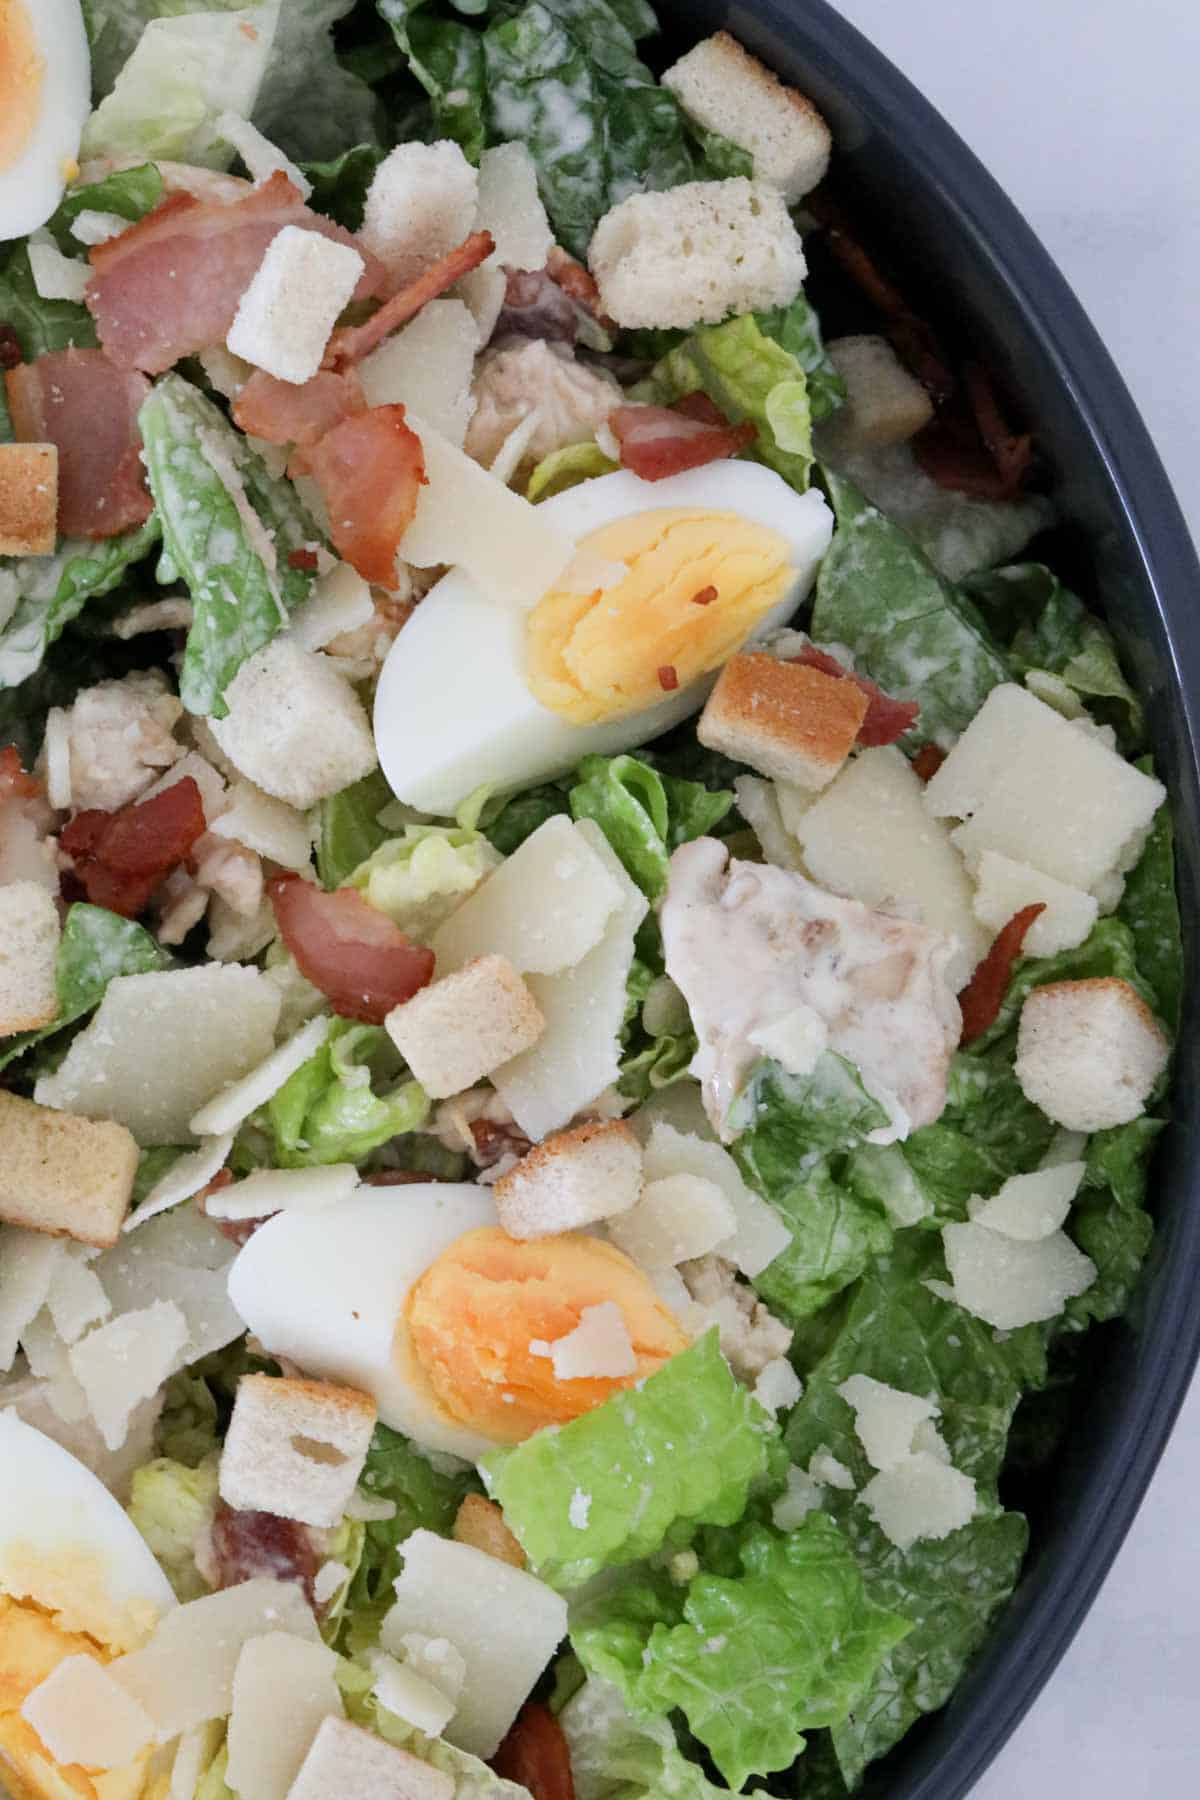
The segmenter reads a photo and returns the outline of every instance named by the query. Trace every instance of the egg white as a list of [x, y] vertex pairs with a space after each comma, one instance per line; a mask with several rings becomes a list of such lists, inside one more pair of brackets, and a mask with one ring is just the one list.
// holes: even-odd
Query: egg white
[[79, 0], [15, 0], [25, 9], [43, 68], [33, 131], [14, 161], [0, 169], [0, 240], [19, 238], [45, 223], [63, 199], [68, 165], [78, 156], [83, 126], [91, 107], [90, 51]]
[[[57, 1562], [67, 1570], [86, 1563], [90, 1606], [120, 1619], [148, 1605], [161, 1614], [175, 1605], [175, 1597], [163, 1571], [123, 1508], [92, 1472], [66, 1450], [11, 1412], [0, 1413], [0, 1591], [18, 1600], [46, 1603], [50, 1598], [25, 1585], [25, 1571]], [[92, 1596], [90, 1589], [93, 1575], [103, 1582], [103, 1593]]]
[[477, 1185], [433, 1182], [395, 1187], [363, 1187], [334, 1209], [281, 1211], [250, 1238], [230, 1269], [229, 1292], [234, 1308], [269, 1353], [291, 1359], [308, 1375], [345, 1382], [375, 1397], [381, 1421], [426, 1448], [474, 1460], [492, 1447], [492, 1440], [449, 1422], [405, 1372], [403, 1309], [411, 1287], [442, 1252], [464, 1233], [498, 1223], [490, 1191]]
[[[391, 648], [378, 685], [374, 721], [379, 763], [398, 798], [424, 812], [449, 815], [484, 782], [503, 792], [563, 773], [587, 753], [610, 754], [642, 745], [698, 709], [716, 677], [701, 678], [633, 716], [589, 726], [575, 725], [539, 703], [523, 677], [526, 615], [498, 601], [462, 570], [452, 570], [430, 591]], [[670, 507], [729, 511], [776, 531], [788, 540], [794, 575], [783, 598], [762, 618], [754, 637], [787, 620], [808, 591], [832, 533], [832, 517], [822, 496], [813, 489], [799, 496], [775, 472], [755, 463], [724, 460], [653, 484], [623, 470], [584, 483], [542, 503], [538, 509], [576, 542], [603, 526], [632, 515]]]

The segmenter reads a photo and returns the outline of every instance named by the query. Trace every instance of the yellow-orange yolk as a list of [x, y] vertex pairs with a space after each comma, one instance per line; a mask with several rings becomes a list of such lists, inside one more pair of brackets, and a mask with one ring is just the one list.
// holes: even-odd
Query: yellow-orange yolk
[[623, 580], [583, 594], [555, 588], [534, 607], [527, 622], [526, 679], [537, 701], [561, 716], [581, 725], [619, 719], [657, 704], [667, 693], [717, 669], [744, 643], [752, 630], [783, 594], [793, 573], [784, 536], [735, 513], [697, 509], [664, 508], [622, 518], [584, 537], [578, 549], [628, 566]]
[[[571, 1234], [529, 1242], [515, 1241], [497, 1227], [484, 1227], [459, 1237], [430, 1267], [410, 1291], [405, 1320], [411, 1354], [433, 1397], [449, 1418], [498, 1442], [518, 1443], [546, 1425], [565, 1423], [652, 1373], [689, 1341], [639, 1268], [619, 1250], [595, 1238]], [[557, 1379], [552, 1360], [530, 1346], [563, 1338], [579, 1325], [584, 1309], [609, 1301], [619, 1305], [638, 1365], [630, 1376]]]
[[25, 0], [0, 0], [0, 172], [15, 163], [31, 136], [39, 111], [45, 64], [37, 49], [32, 25]]
[[108, 1653], [86, 1634], [66, 1631], [36, 1606], [0, 1595], [0, 1779], [16, 1800], [136, 1800], [143, 1788], [150, 1749], [125, 1768], [92, 1772], [78, 1765], [61, 1765], [52, 1759], [34, 1729], [22, 1717], [19, 1709], [30, 1693], [68, 1656], [87, 1654], [103, 1662], [109, 1659]]

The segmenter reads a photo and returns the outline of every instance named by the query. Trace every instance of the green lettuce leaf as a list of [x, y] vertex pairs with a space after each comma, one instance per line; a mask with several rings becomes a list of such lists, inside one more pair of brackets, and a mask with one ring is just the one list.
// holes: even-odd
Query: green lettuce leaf
[[395, 1137], [421, 1129], [429, 1113], [429, 1099], [416, 1081], [400, 1079], [404, 1069], [384, 1029], [336, 1019], [323, 1046], [290, 1077], [268, 1102], [264, 1118], [273, 1140], [274, 1161], [278, 1167], [297, 1168], [366, 1159], [370, 1152]]
[[575, 783], [570, 788], [570, 809], [576, 819], [590, 818], [598, 824], [633, 879], [652, 900], [666, 890], [670, 853], [681, 844], [710, 831], [733, 806], [733, 793], [712, 791], [696, 783], [662, 775], [646, 761], [629, 755], [610, 756], [588, 756], [580, 762]]
[[326, 160], [306, 160], [299, 165], [313, 188], [309, 203], [312, 209], [331, 218], [351, 231], [357, 231], [362, 223], [366, 194], [385, 152], [372, 143], [361, 143]]
[[[733, 1378], [712, 1331], [672, 1359], [636, 1388], [622, 1392], [559, 1430], [541, 1432], [514, 1449], [494, 1452], [483, 1459], [480, 1472], [539, 1576], [557, 1587], [574, 1587], [603, 1569], [653, 1553], [668, 1537], [679, 1542], [701, 1524], [729, 1524], [741, 1517], [751, 1485], [764, 1471], [775, 1428], [763, 1410]], [[585, 1497], [586, 1522], [579, 1524], [580, 1500]]]
[[1097, 1275], [1091, 1287], [1067, 1303], [1064, 1326], [1078, 1331], [1094, 1320], [1101, 1321], [1120, 1316], [1131, 1305], [1153, 1236], [1153, 1222], [1145, 1207], [1150, 1161], [1154, 1146], [1167, 1121], [1145, 1115], [1125, 1125], [1094, 1134], [1087, 1145], [1085, 1180], [1072, 1208], [1067, 1227], [1072, 1238], [1096, 1265]]
[[479, 825], [495, 848], [504, 856], [510, 855], [542, 824], [551, 817], [570, 813], [568, 782], [556, 780], [503, 799], [497, 804], [485, 807]]
[[482, 831], [455, 826], [409, 824], [400, 836], [389, 838], [351, 873], [349, 884], [362, 890], [371, 904], [394, 920], [410, 938], [426, 943], [457, 904], [467, 897], [502, 860]]
[[78, 255], [81, 246], [70, 231], [73, 223], [84, 210], [114, 214], [132, 223], [142, 218], [158, 204], [163, 192], [163, 181], [157, 166], [148, 162], [133, 168], [117, 171], [96, 182], [72, 187], [47, 225], [63, 252]]
[[14, 329], [26, 361], [41, 355], [73, 347], [94, 348], [98, 341], [91, 317], [84, 305], [68, 300], [46, 300], [38, 294], [31, 270], [26, 245], [15, 247], [0, 269], [0, 318]]
[[551, 497], [594, 477], [615, 471], [619, 466], [594, 442], [572, 444], [551, 452], [538, 463], [530, 476], [526, 489], [526, 498], [533, 503]]
[[697, 331], [666, 354], [631, 396], [666, 404], [701, 389], [735, 424], [750, 419], [758, 428], [758, 438], [748, 454], [775, 470], [799, 492], [808, 487], [813, 458], [810, 405], [806, 375], [800, 359], [773, 337], [766, 335], [752, 314]]
[[250, 116], [257, 127], [292, 158], [302, 161], [338, 158], [349, 145], [372, 145], [380, 142], [381, 108], [367, 84], [343, 65], [336, 53], [331, 31], [334, 24], [352, 11], [357, 0], [282, 0], [269, 60]]
[[717, 1800], [729, 1791], [708, 1781], [700, 1768], [683, 1755], [669, 1721], [661, 1717], [637, 1718], [628, 1710], [618, 1685], [590, 1675], [561, 1711], [559, 1720], [569, 1747], [577, 1800], [648, 1800], [659, 1795], [668, 1800]]
[[392, 793], [381, 771], [377, 770], [322, 802], [318, 806], [317, 867], [320, 878], [327, 890], [338, 887], [387, 840], [389, 830], [379, 822], [379, 814], [393, 801]]
[[[1178, 1029], [1184, 979], [1183, 941], [1178, 898], [1175, 885], [1174, 829], [1169, 800], [1159, 808], [1139, 860], [1127, 878], [1117, 916], [1131, 933], [1138, 970], [1155, 995], [1156, 1009], [1173, 1033]], [[1146, 773], [1154, 773], [1148, 757], [1137, 764]]]
[[769, 1196], [792, 1233], [792, 1243], [754, 1279], [755, 1292], [791, 1325], [818, 1311], [860, 1276], [874, 1257], [887, 1253], [894, 1233], [885, 1211], [836, 1174], [829, 1161], [820, 1161]]
[[4, 601], [6, 587], [16, 603], [0, 631], [0, 687], [17, 687], [40, 669], [47, 651], [91, 599], [110, 593], [158, 543], [161, 528], [154, 513], [144, 524], [104, 540], [65, 539], [51, 557], [30, 557], [0, 563], [0, 602]]
[[802, 290], [790, 304], [754, 315], [760, 330], [795, 358], [805, 372], [813, 423], [817, 423], [843, 405], [846, 394], [845, 383], [838, 374], [825, 348], [818, 314]]
[[1032, 989], [1050, 982], [1113, 976], [1131, 982], [1151, 1007], [1157, 1009], [1157, 994], [1143, 977], [1137, 958], [1136, 942], [1131, 927], [1119, 914], [1102, 917], [1082, 945], [1046, 957], [1019, 960], [995, 1022], [972, 1046], [976, 1053], [984, 1052], [1014, 1030], [1025, 998]]
[[[228, 711], [222, 695], [244, 661], [280, 631], [291, 609], [307, 596], [314, 576], [289, 562], [289, 553], [313, 542], [318, 533], [289, 482], [271, 477], [262, 461], [213, 403], [176, 373], [158, 382], [139, 413], [149, 480], [163, 528], [164, 549], [188, 586], [195, 609], [180, 676], [180, 696], [189, 711], [221, 717]], [[268, 542], [274, 545], [274, 569], [269, 568], [262, 551]], [[258, 526], [248, 529], [247, 520], [256, 515]]]
[[0, 1042], [0, 1070], [32, 1045], [69, 1027], [100, 1004], [109, 981], [117, 976], [161, 970], [170, 966], [170, 958], [143, 927], [98, 906], [77, 901], [67, 911], [57, 953], [55, 978], [60, 1012], [51, 1024], [37, 1031], [18, 1034]]
[[199, 1597], [210, 1589], [196, 1567], [195, 1546], [214, 1518], [217, 1499], [219, 1457], [214, 1452], [194, 1467], [161, 1456], [134, 1472], [128, 1514], [162, 1566], [181, 1602]]
[[[214, 1391], [204, 1376], [185, 1369], [172, 1376], [166, 1384], [163, 1407], [155, 1429], [155, 1447], [162, 1459], [189, 1469], [196, 1469], [210, 1456], [219, 1452], [221, 1441], [220, 1413]], [[154, 1151], [142, 1154], [154, 1156]]]
[[934, 569], [913, 540], [844, 479], [827, 471], [825, 477], [838, 526], [819, 573], [811, 629], [814, 640], [848, 645], [858, 668], [896, 698], [918, 700], [921, 711], [910, 741], [932, 740], [948, 745], [969, 723], [992, 688], [1012, 676], [1005, 658], [973, 606]]
[[819, 1156], [849, 1147], [889, 1124], [884, 1108], [868, 1094], [854, 1066], [838, 1054], [825, 1051], [809, 1075], [793, 1075], [768, 1058], [758, 1062], [730, 1110], [730, 1127], [736, 1135], [735, 1155], [744, 1175], [769, 1199], [790, 1186], [801, 1168]]

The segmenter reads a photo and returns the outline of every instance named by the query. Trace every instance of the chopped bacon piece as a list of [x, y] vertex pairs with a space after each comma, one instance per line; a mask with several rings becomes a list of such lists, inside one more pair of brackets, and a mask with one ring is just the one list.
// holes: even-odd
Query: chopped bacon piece
[[919, 714], [919, 704], [914, 701], [897, 700], [887, 694], [873, 681], [845, 668], [836, 658], [815, 645], [810, 644], [797, 656], [786, 660], [815, 668], [827, 674], [852, 681], [868, 698], [869, 704], [856, 741], [864, 747], [878, 747], [893, 744], [913, 726]]
[[339, 555], [353, 566], [363, 578], [387, 588], [395, 588], [398, 546], [416, 510], [420, 489], [426, 480], [421, 440], [406, 423], [404, 406], [393, 404], [373, 408], [341, 421], [306, 453], [307, 464], [320, 489], [330, 520], [330, 536]]
[[14, 743], [0, 749], [0, 802], [10, 798], [31, 799], [41, 797], [43, 785], [33, 776], [24, 771], [20, 750]]
[[15, 330], [10, 324], [0, 322], [0, 370], [7, 370], [15, 368], [23, 361], [23, 355], [20, 341]]
[[556, 244], [550, 249], [546, 265], [546, 274], [569, 297], [593, 316], [605, 330], [616, 330], [615, 323], [604, 311], [598, 285], [588, 269]]
[[532, 1148], [531, 1141], [513, 1121], [502, 1123], [484, 1117], [472, 1121], [469, 1127], [474, 1145], [474, 1160], [481, 1169], [487, 1169], [508, 1155], [520, 1159]]
[[923, 783], [927, 783], [939, 769], [945, 760], [947, 753], [937, 744], [931, 742], [922, 745], [913, 758], [911, 764], [913, 771]]
[[1008, 493], [1015, 494], [1022, 485], [1033, 459], [1033, 445], [1031, 435], [1014, 433], [1003, 416], [990, 375], [980, 364], [970, 363], [963, 367], [964, 386], [979, 435]]
[[[240, 1248], [267, 1220], [267, 1215], [259, 1218], [243, 1219], [223, 1219], [213, 1218], [211, 1222], [215, 1225], [220, 1234]], [[221, 1169], [196, 1197], [196, 1204], [203, 1215], [211, 1218], [206, 1204], [208, 1197], [231, 1185], [234, 1179], [232, 1172], [227, 1167]]]
[[981, 500], [1002, 501], [1012, 498], [1012, 490], [983, 446], [977, 442], [967, 440], [944, 418], [937, 418], [912, 439], [913, 453], [920, 468], [940, 486]]
[[362, 325], [334, 330], [326, 350], [323, 366], [327, 369], [343, 370], [366, 356], [388, 336], [415, 315], [429, 301], [435, 298], [485, 260], [496, 247], [490, 232], [480, 231], [472, 234], [389, 299]]
[[289, 552], [287, 558], [288, 567], [310, 573], [315, 573], [319, 568], [319, 558], [316, 550], [300, 547]]
[[320, 1560], [311, 1534], [303, 1524], [271, 1513], [234, 1509], [218, 1499], [210, 1536], [212, 1561], [218, 1588], [224, 1589], [260, 1576], [301, 1585], [311, 1604], [315, 1603], [313, 1583]]
[[1045, 908], [1044, 903], [1036, 903], [1020, 910], [1002, 928], [986, 955], [976, 968], [967, 985], [958, 996], [963, 1021], [961, 1045], [969, 1045], [985, 1033], [997, 1018], [1010, 982], [1013, 964], [1021, 954], [1026, 934]]
[[492, 1759], [491, 1766], [497, 1775], [527, 1789], [533, 1800], [574, 1800], [575, 1792], [569, 1748], [561, 1725], [546, 1706], [528, 1701]]
[[411, 941], [389, 918], [348, 887], [326, 892], [290, 873], [272, 878], [267, 888], [283, 940], [305, 977], [325, 994], [339, 1015], [379, 1025], [393, 1008], [407, 1000], [433, 978], [434, 952]]
[[729, 422], [713, 400], [702, 390], [698, 389], [682, 396], [673, 403], [670, 410], [698, 422], [724, 428]]
[[128, 917], [138, 917], [169, 872], [183, 862], [206, 827], [201, 794], [194, 778], [182, 778], [149, 800], [134, 803], [112, 814], [94, 808], [77, 814], [63, 829], [59, 847], [73, 858], [76, 874], [91, 902]]
[[395, 1186], [424, 1184], [441, 1178], [422, 1171], [403, 1169], [383, 1169], [360, 1176], [362, 1184], [377, 1186]]
[[64, 535], [104, 539], [143, 522], [153, 510], [142, 465], [138, 412], [151, 387], [143, 375], [118, 367], [99, 349], [53, 351], [7, 371], [4, 380], [13, 427], [19, 442], [55, 443], [58, 450], [58, 530]]
[[183, 356], [224, 343], [241, 298], [277, 232], [287, 225], [299, 226], [356, 249], [366, 265], [353, 297], [363, 299], [386, 294], [389, 280], [382, 264], [349, 232], [309, 209], [285, 174], [279, 171], [235, 201], [200, 201], [185, 193], [172, 194], [138, 223], [90, 251], [93, 273], [85, 298], [105, 350], [117, 366], [161, 374]]
[[718, 597], [718, 589], [712, 585], [708, 585], [692, 596], [692, 603], [703, 607], [712, 604]]
[[674, 665], [667, 664], [659, 667], [657, 673], [659, 684], [664, 692], [670, 692], [678, 689], [679, 683], [678, 673]]
[[232, 417], [242, 431], [276, 445], [293, 444], [305, 450], [318, 442], [323, 435], [346, 418], [366, 410], [367, 402], [358, 378], [352, 370], [342, 374], [325, 369], [302, 384], [286, 383], [259, 369], [249, 378], [233, 402]]
[[621, 464], [643, 479], [653, 482], [739, 453], [752, 443], [758, 433], [751, 421], [739, 426], [693, 418], [679, 409], [628, 403], [610, 413], [608, 423], [619, 443]]

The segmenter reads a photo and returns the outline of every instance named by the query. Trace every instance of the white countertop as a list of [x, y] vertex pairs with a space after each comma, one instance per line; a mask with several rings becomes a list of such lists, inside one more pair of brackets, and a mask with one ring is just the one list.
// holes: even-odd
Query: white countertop
[[[1005, 0], [1004, 6], [948, 0], [835, 0], [838, 8], [910, 76], [987, 164], [1054, 255], [1108, 344], [1155, 438], [1197, 538], [1200, 533], [1200, 113], [1195, 99], [1200, 65], [1200, 4], [1192, 0]], [[1200, 1541], [1195, 1522], [1200, 1479], [1200, 1387], [1194, 1387], [1143, 1509], [1092, 1612], [1055, 1676], [1004, 1752], [974, 1791], [973, 1800], [1057, 1800], [1075, 1791], [1092, 1800], [1184, 1800], [1200, 1791], [1196, 1754], [1200, 1741]]]

